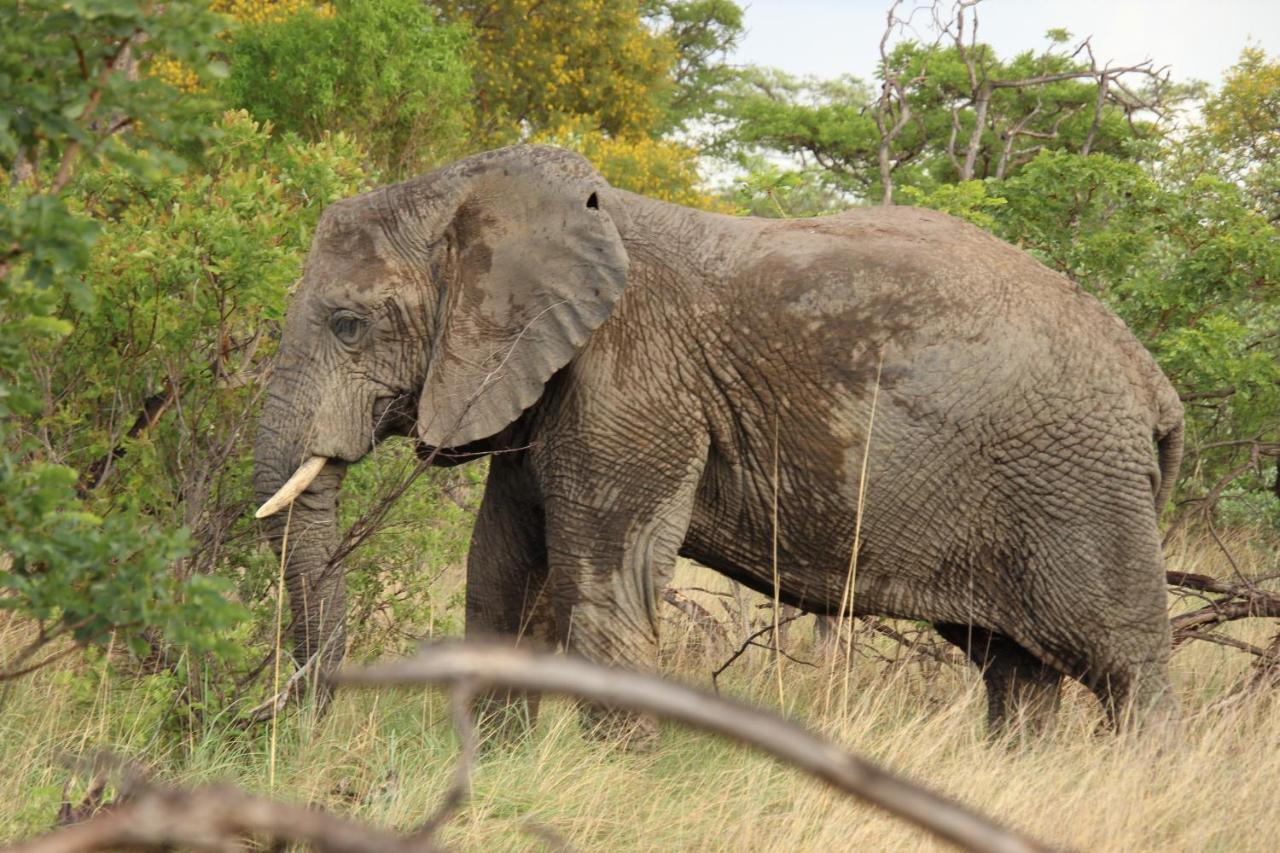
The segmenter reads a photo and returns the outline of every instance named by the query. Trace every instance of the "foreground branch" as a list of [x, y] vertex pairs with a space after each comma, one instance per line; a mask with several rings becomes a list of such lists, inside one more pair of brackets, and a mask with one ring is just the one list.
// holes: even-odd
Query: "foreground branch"
[[260, 836], [279, 843], [305, 844], [322, 853], [426, 853], [440, 849], [427, 838], [417, 836], [407, 839], [310, 808], [255, 797], [228, 786], [212, 786], [188, 790], [146, 790], [97, 817], [11, 848], [11, 853], [84, 853], [90, 851], [190, 849], [204, 851], [245, 850], [244, 836]]
[[459, 683], [566, 694], [597, 703], [663, 717], [752, 745], [839, 789], [881, 807], [964, 848], [977, 851], [1034, 851], [1047, 849], [1032, 840], [997, 825], [949, 799], [905, 781], [770, 712], [646, 674], [597, 666], [585, 661], [496, 644], [446, 642], [427, 646], [418, 657], [363, 669], [343, 670], [330, 679], [335, 684], [368, 687]]

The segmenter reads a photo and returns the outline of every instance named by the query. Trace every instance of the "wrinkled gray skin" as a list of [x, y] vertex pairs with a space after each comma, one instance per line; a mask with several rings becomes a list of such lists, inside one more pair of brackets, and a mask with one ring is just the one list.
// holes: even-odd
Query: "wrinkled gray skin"
[[[811, 612], [836, 613], [848, 578], [861, 481], [865, 481], [853, 611], [929, 621], [984, 669], [993, 727], [1025, 713], [1042, 722], [1052, 714], [1063, 673], [1093, 688], [1114, 718], [1129, 710], [1142, 722], [1176, 715], [1167, 672], [1170, 643], [1157, 523], [1181, 456], [1182, 408], [1170, 384], [1119, 319], [1067, 280], [977, 228], [932, 210], [879, 206], [806, 221], [735, 218], [695, 211], [615, 190], [575, 154], [547, 147], [514, 147], [470, 158], [423, 177], [336, 203], [321, 218], [301, 285], [293, 296], [256, 446], [256, 492], [265, 499], [312, 453], [332, 460], [291, 511], [287, 568], [296, 659], [332, 667], [344, 653], [342, 578], [327, 564], [336, 541], [335, 502], [344, 471], [392, 432], [416, 435], [422, 453], [441, 447], [441, 464], [496, 450], [468, 559], [467, 633], [551, 640], [593, 660], [651, 669], [658, 644], [657, 592], [669, 581], [677, 555], [684, 555], [771, 594], [775, 466], [781, 599]], [[287, 511], [267, 522], [278, 549]]]

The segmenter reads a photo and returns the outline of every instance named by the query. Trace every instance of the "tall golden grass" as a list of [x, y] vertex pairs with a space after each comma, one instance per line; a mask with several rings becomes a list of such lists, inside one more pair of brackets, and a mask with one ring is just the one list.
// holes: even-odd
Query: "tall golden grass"
[[[1080, 687], [1068, 686], [1058, 726], [1044, 740], [991, 742], [984, 733], [985, 702], [977, 673], [968, 668], [916, 663], [884, 637], [856, 636], [848, 708], [821, 701], [831, 678], [844, 678], [845, 662], [820, 653], [802, 622], [791, 625], [786, 651], [813, 666], [784, 661], [786, 713], [820, 729], [850, 749], [1054, 845], [1089, 850], [1275, 850], [1280, 840], [1280, 705], [1274, 693], [1262, 693], [1221, 712], [1209, 707], [1248, 676], [1251, 656], [1230, 648], [1197, 642], [1176, 653], [1172, 670], [1187, 720], [1171, 742], [1137, 741], [1103, 732], [1097, 702]], [[49, 670], [10, 686], [0, 717], [0, 841], [32, 835], [52, 825], [65, 783], [77, 798], [87, 780], [74, 778], [57, 756], [109, 749], [141, 762], [162, 779], [185, 785], [221, 780], [266, 793], [274, 757], [275, 793], [379, 825], [408, 830], [432, 811], [448, 785], [456, 748], [445, 699], [432, 692], [342, 693], [323, 720], [305, 712], [282, 718], [274, 751], [267, 731], [239, 732], [226, 717], [182, 738], [157, 734], [164, 703], [158, 686], [134, 687], [82, 663]], [[940, 845], [897, 820], [849, 800], [748, 750], [670, 725], [653, 753], [634, 754], [582, 738], [570, 704], [550, 701], [533, 736], [517, 746], [487, 750], [475, 771], [473, 796], [441, 838], [462, 849], [537, 850], [545, 844], [532, 833], [543, 826], [584, 850], [922, 850]], [[721, 654], [709, 652], [702, 630], [671, 609], [662, 648], [665, 674], [705, 685]], [[681, 565], [674, 583], [715, 613], [726, 612], [726, 628], [737, 638], [753, 612], [763, 625], [773, 620], [765, 597], [722, 599], [690, 588], [730, 591], [729, 582], [696, 566]], [[765, 706], [777, 707], [776, 655], [754, 648], [719, 679], [721, 689]], [[1169, 548], [1169, 568], [1229, 578], [1232, 570], [1212, 541], [1185, 537]], [[1230, 543], [1242, 568], [1256, 575], [1280, 570], [1276, 555], [1254, 548], [1243, 533]], [[1229, 627], [1232, 635], [1264, 647], [1277, 627], [1274, 621], [1248, 620]], [[19, 626], [11, 625], [5, 642], [17, 644]], [[462, 575], [455, 571], [444, 580], [458, 586]]]

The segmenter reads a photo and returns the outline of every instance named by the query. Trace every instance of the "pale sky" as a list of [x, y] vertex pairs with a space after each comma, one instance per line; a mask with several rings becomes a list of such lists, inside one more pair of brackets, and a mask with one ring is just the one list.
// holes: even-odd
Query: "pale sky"
[[[1090, 34], [1099, 63], [1133, 64], [1151, 57], [1159, 65], [1170, 65], [1174, 80], [1200, 79], [1217, 85], [1224, 70], [1235, 62], [1242, 48], [1251, 40], [1273, 55], [1280, 53], [1280, 0], [987, 0], [980, 7], [979, 39], [992, 44], [1001, 57], [1045, 46], [1044, 32], [1052, 28], [1066, 28], [1076, 40]], [[746, 34], [731, 60], [736, 63], [774, 66], [792, 74], [828, 77], [849, 73], [871, 80], [890, 0], [738, 0], [745, 9]], [[900, 9], [926, 5], [926, 0], [906, 0]], [[916, 18], [923, 27], [927, 20], [923, 13]]]

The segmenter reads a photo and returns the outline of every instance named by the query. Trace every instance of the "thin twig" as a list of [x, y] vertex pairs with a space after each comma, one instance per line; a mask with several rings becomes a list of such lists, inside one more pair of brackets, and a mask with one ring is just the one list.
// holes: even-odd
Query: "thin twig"
[[[742, 643], [712, 674], [713, 687], [718, 690], [718, 677], [751, 647], [755, 645], [754, 641], [764, 634], [776, 631], [781, 626], [801, 618], [804, 614], [796, 614], [767, 625], [747, 636]], [[775, 636], [775, 646], [777, 645]]]

